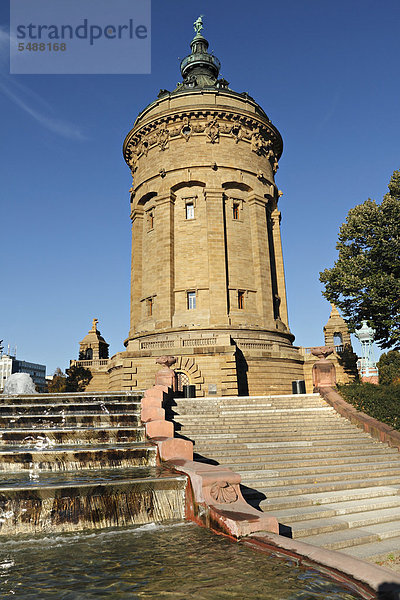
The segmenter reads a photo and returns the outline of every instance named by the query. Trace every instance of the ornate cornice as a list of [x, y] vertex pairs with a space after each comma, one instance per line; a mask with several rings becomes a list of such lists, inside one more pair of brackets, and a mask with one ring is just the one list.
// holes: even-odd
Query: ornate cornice
[[264, 156], [270, 160], [275, 172], [278, 167], [278, 160], [282, 152], [282, 140], [280, 134], [272, 124], [253, 114], [247, 114], [236, 111], [212, 109], [203, 109], [197, 109], [170, 111], [132, 129], [126, 138], [124, 144], [124, 157], [131, 170], [135, 169], [138, 160], [147, 156], [150, 149], [157, 148], [161, 152], [168, 150], [171, 139], [181, 139], [187, 141], [192, 137], [204, 137], [205, 143], [216, 144], [224, 137], [234, 138], [235, 143], [246, 143], [251, 145], [251, 150], [260, 156]]

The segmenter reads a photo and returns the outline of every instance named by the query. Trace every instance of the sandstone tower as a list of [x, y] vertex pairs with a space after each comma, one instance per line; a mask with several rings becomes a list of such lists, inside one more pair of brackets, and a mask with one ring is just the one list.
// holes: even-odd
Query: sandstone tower
[[133, 177], [131, 190], [132, 250], [130, 328], [125, 351], [112, 358], [108, 368], [111, 389], [142, 389], [153, 384], [157, 356], [168, 354], [175, 356], [178, 385], [195, 384], [198, 395], [290, 393], [292, 380], [303, 379], [302, 359], [293, 344], [294, 337], [289, 330], [278, 204], [279, 194], [274, 179], [282, 149], [282, 137], [262, 108], [247, 94], [233, 91], [226, 80], [219, 78], [220, 64], [217, 58], [208, 52], [208, 43], [201, 33], [202, 23], [199, 18], [195, 24], [196, 34], [191, 43], [191, 53], [181, 63], [182, 81], [174, 91], [160, 90], [159, 97], [140, 113], [124, 142], [123, 153]]

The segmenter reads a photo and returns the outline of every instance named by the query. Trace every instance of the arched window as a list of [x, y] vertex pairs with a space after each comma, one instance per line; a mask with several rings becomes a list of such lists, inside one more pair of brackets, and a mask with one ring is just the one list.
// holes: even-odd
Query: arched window
[[93, 350], [92, 348], [88, 348], [86, 349], [85, 358], [87, 360], [92, 360], [93, 358]]
[[341, 354], [342, 354], [344, 350], [342, 333], [336, 332], [335, 332], [333, 336], [333, 340], [336, 353]]
[[342, 334], [338, 332], [335, 332], [333, 338], [334, 344], [335, 346], [339, 346], [343, 344], [343, 341]]
[[183, 386], [186, 385], [190, 385], [190, 380], [189, 376], [186, 372], [182, 371], [175, 371], [176, 381], [176, 391], [181, 392], [183, 392]]

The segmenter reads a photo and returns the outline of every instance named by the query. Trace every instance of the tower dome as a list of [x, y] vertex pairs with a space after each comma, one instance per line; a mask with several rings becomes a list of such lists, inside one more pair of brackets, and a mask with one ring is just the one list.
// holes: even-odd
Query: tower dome
[[180, 66], [184, 86], [196, 86], [203, 87], [212, 86], [216, 84], [221, 65], [218, 59], [208, 52], [209, 43], [200, 33], [203, 27], [202, 17], [199, 17], [194, 24], [196, 34], [190, 45], [192, 53], [183, 59]]

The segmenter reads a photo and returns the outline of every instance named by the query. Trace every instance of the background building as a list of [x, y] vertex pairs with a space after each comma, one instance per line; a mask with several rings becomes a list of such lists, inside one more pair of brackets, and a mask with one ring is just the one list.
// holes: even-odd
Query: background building
[[92, 323], [92, 327], [84, 338], [79, 343], [79, 360], [70, 360], [70, 366], [81, 366], [91, 371], [92, 375], [92, 379], [86, 389], [90, 391], [108, 390], [109, 386], [108, 364], [109, 366], [108, 353], [109, 345], [101, 335], [101, 332], [97, 329], [98, 319], [94, 318]]
[[4, 383], [9, 376], [14, 373], [26, 373], [30, 375], [36, 387], [38, 392], [42, 392], [46, 391], [46, 366], [44, 365], [19, 360], [14, 356], [10, 354], [0, 354], [0, 391], [4, 390]]

